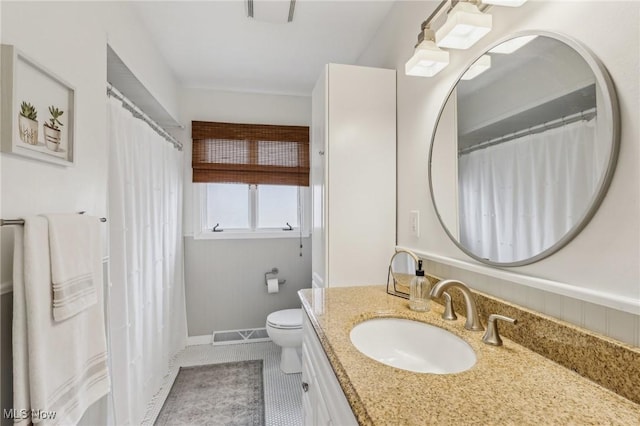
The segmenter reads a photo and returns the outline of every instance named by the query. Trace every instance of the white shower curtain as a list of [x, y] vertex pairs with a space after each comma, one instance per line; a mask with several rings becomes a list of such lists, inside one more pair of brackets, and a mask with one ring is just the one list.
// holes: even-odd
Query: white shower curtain
[[181, 152], [151, 129], [144, 121], [137, 119], [112, 97], [108, 102], [109, 150], [109, 218], [110, 288], [108, 312], [115, 421], [116, 425], [139, 424], [143, 420], [148, 403], [160, 388], [163, 378], [167, 374], [170, 358], [184, 346], [187, 334], [183, 278], [182, 197], [183, 156]]
[[529, 258], [550, 247], [571, 229], [585, 213], [592, 200], [602, 175], [606, 156], [596, 138], [596, 119], [589, 121], [581, 121], [473, 151], [459, 158], [459, 182], [460, 242], [477, 256], [499, 262], [511, 262]]

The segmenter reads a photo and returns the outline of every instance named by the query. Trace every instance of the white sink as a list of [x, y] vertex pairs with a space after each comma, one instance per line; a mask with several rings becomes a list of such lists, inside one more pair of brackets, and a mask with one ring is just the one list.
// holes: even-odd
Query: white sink
[[358, 324], [350, 331], [350, 338], [355, 347], [365, 355], [384, 364], [405, 370], [422, 373], [447, 374], [459, 373], [469, 369], [476, 363], [476, 356], [474, 350], [463, 340], [451, 333], [441, 328], [416, 321], [394, 318], [376, 318]]

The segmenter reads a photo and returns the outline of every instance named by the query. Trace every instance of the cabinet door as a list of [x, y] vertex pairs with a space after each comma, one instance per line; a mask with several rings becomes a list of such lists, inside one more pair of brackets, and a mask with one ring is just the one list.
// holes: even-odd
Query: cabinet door
[[314, 286], [325, 287], [327, 274], [326, 253], [326, 198], [325, 190], [327, 146], [326, 141], [327, 130], [326, 113], [327, 71], [325, 70], [314, 88], [312, 95], [312, 118], [310, 151], [311, 167], [310, 175], [312, 198], [312, 278]]
[[316, 394], [316, 419], [315, 425], [320, 426], [331, 426], [333, 423], [326, 403], [323, 397], [321, 391]]
[[314, 417], [315, 411], [315, 401], [313, 397], [314, 377], [309, 359], [308, 358], [308, 350], [303, 345], [302, 368], [302, 399], [303, 421], [303, 426], [314, 426], [315, 422]]
[[309, 394], [305, 393], [302, 398], [303, 420], [303, 426], [314, 426], [314, 421], [313, 417], [314, 411], [312, 403]]
[[307, 393], [309, 398], [306, 406], [304, 393], [303, 396], [303, 406], [305, 423], [310, 420], [317, 426], [335, 425], [344, 426], [354, 426], [358, 424], [346, 398], [341, 388], [311, 324], [306, 314], [303, 314], [303, 339], [302, 360], [303, 382], [308, 383]]
[[319, 385], [318, 379], [309, 354], [309, 349], [307, 345], [303, 344], [302, 355], [302, 372], [303, 394], [302, 398], [303, 412], [303, 424], [306, 426], [328, 426], [332, 424], [329, 410], [322, 394], [322, 390]]
[[328, 274], [326, 281], [329, 287], [380, 284], [386, 283], [388, 262], [394, 252], [396, 228], [396, 84], [394, 70], [345, 65], [329, 64], [328, 117], [327, 186], [325, 203], [328, 207], [327, 225], [326, 229], [328, 248], [327, 254]]

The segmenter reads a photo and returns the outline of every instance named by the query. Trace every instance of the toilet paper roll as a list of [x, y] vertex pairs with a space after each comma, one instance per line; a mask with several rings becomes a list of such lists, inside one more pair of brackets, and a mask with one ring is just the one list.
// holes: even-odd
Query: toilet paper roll
[[279, 287], [278, 280], [277, 278], [271, 278], [273, 279], [268, 279], [267, 282], [268, 293], [276, 293], [279, 291]]

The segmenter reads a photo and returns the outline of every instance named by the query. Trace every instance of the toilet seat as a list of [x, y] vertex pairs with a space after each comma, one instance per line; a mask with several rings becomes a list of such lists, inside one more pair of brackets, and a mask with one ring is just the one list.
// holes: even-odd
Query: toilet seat
[[268, 315], [267, 320], [267, 325], [274, 328], [279, 329], [287, 330], [298, 329], [302, 329], [302, 308], [296, 309], [289, 309], [277, 311], [272, 313]]

